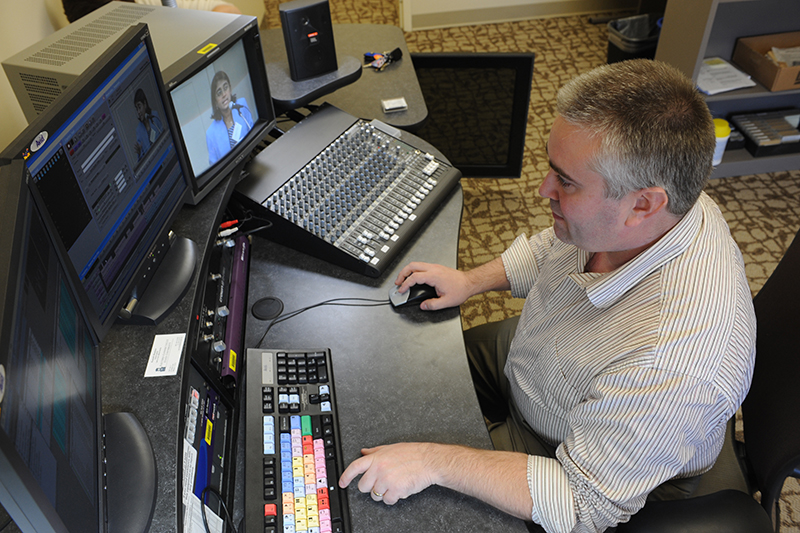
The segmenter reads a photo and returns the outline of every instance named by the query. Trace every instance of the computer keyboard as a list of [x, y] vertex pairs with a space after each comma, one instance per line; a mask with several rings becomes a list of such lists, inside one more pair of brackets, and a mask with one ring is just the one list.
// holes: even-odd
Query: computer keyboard
[[267, 238], [368, 276], [378, 277], [458, 183], [462, 173], [422, 148], [418, 138], [377, 121], [365, 122], [333, 107], [326, 107], [306, 118], [260, 153], [247, 168], [245, 177], [236, 190], [245, 205], [273, 224], [263, 234]]
[[351, 531], [346, 491], [339, 488], [337, 483], [343, 469], [330, 351], [326, 349], [303, 350], [248, 349], [246, 362], [245, 449], [245, 531], [271, 533], [346, 533]]

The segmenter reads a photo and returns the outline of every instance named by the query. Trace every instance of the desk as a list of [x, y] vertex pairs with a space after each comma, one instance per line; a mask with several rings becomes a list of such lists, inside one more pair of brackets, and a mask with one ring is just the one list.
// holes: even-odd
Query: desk
[[[304, 348], [327, 347], [331, 349], [344, 460], [348, 463], [360, 456], [360, 448], [389, 442], [420, 440], [455, 443], [486, 449], [491, 447], [468, 370], [458, 309], [429, 313], [413, 309], [398, 311], [385, 307], [319, 307], [275, 326], [265, 340], [265, 347]], [[177, 376], [154, 378], [143, 378], [154, 335], [192, 331], [194, 299], [207, 272], [197, 272], [188, 293], [163, 322], [155, 326], [114, 326], [101, 346], [103, 412], [129, 411], [139, 419], [153, 446], [157, 469], [158, 493], [151, 531], [161, 533], [178, 532], [182, 469], [179, 460], [183, 439], [181, 431], [184, 408], [183, 374], [190, 370], [189, 356], [185, 353]], [[457, 187], [409, 244], [388, 271], [378, 279], [368, 278], [257, 237], [252, 241], [250, 266], [249, 305], [266, 296], [279, 297], [290, 311], [334, 297], [386, 298], [398, 270], [411, 259], [432, 261], [455, 267], [462, 205], [461, 189]], [[348, 492], [354, 533], [374, 533], [399, 531], [436, 531], [447, 532], [526, 531], [523, 523], [477, 500], [440, 487], [432, 487], [391, 507], [379, 504], [353, 487]], [[197, 206], [185, 206], [174, 226], [175, 232], [198, 242], [204, 261], [234, 184], [228, 177]], [[260, 338], [266, 324], [250, 316], [248, 310], [245, 347], [253, 347]], [[239, 450], [235, 483], [243, 486], [243, 454]], [[234, 520], [238, 524], [236, 501], [242, 490], [234, 489]]]
[[[179, 452], [183, 439], [179, 433], [184, 412], [182, 384], [183, 373], [188, 371], [191, 364], [185, 353], [176, 376], [145, 378], [144, 375], [154, 337], [159, 334], [187, 333], [187, 344], [192, 321], [193, 300], [200, 284], [201, 276], [208, 275], [198, 268], [187, 293], [161, 323], [154, 326], [114, 325], [100, 346], [100, 357], [102, 408], [103, 413], [122, 411], [133, 413], [141, 423], [153, 448], [157, 471], [158, 493], [150, 531], [154, 533], [178, 532], [177, 507], [181, 499]], [[228, 176], [197, 206], [184, 206], [172, 227], [176, 234], [196, 241], [204, 257], [208, 254], [207, 243], [213, 241], [220, 218], [232, 191], [232, 179]]]
[[[430, 441], [454, 443], [488, 449], [492, 448], [473, 387], [466, 358], [458, 309], [427, 313], [416, 309], [395, 310], [390, 307], [324, 307], [311, 310], [271, 328], [262, 348], [331, 348], [343, 451], [346, 464], [360, 456], [360, 448], [401, 441]], [[270, 295], [283, 300], [287, 312], [336, 297], [386, 299], [399, 269], [411, 260], [431, 261], [455, 267], [462, 203], [462, 192], [458, 186], [389, 270], [379, 279], [367, 278], [271, 242], [255, 239], [251, 251], [249, 303]], [[477, 500], [436, 486], [389, 507], [358, 491], [355, 481], [348, 490], [353, 533], [373, 533], [401, 531], [456, 531], [461, 532], [526, 531], [523, 523]], [[246, 346], [255, 346], [268, 323], [248, 316]]]
[[[342, 87], [312, 103], [318, 104], [328, 102], [355, 116], [369, 120], [377, 118], [393, 126], [413, 132], [423, 124], [427, 117], [428, 113], [402, 30], [396, 26], [367, 24], [334, 24], [333, 29], [337, 58], [341, 64], [344, 57], [351, 56], [362, 62], [364, 53], [390, 51], [399, 46], [404, 55], [401, 60], [386, 67], [385, 71], [377, 72], [371, 68], [365, 69], [360, 78], [352, 84]], [[261, 38], [266, 62], [278, 64], [288, 72], [288, 63], [282, 28], [261, 31]], [[404, 96], [408, 105], [408, 110], [387, 114], [381, 108], [381, 99]]]

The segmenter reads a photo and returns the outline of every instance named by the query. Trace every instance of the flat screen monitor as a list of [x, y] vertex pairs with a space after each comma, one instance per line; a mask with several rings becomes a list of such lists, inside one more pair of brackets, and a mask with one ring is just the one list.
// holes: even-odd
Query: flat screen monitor
[[[177, 139], [184, 155], [184, 165], [192, 187], [190, 202], [196, 203], [204, 197], [212, 187], [241, 165], [257, 145], [275, 125], [275, 117], [266, 76], [266, 71], [257, 24], [254, 22], [244, 27], [230, 26], [200, 45], [198, 49], [172, 64], [164, 73], [168, 92], [179, 128]], [[237, 28], [232, 34], [230, 28]]]
[[46, 222], [32, 198], [26, 182], [27, 167], [19, 160], [0, 166], [0, 277], [0, 501], [22, 531], [51, 532], [89, 532], [102, 530], [104, 499], [102, 484], [98, 345], [66, 270], [62, 266], [55, 244], [50, 238]]
[[429, 114], [426, 123], [414, 133], [434, 145], [466, 177], [515, 178], [521, 176], [534, 60], [533, 53], [418, 53], [411, 56]]
[[[156, 300], [158, 311], [147, 315], [157, 321], [176, 303], [175, 295], [153, 290], [145, 294], [147, 285], [161, 274], [170, 276], [174, 269], [157, 269], [159, 261], [179, 249], [168, 235], [172, 223], [184, 201], [188, 188], [173, 135], [175, 128], [147, 27], [142, 24], [128, 30], [77, 80], [15, 140], [2, 157], [8, 159], [23, 158], [30, 172], [32, 191], [43, 212], [44, 217], [81, 286], [80, 297], [100, 341], [123, 309], [134, 315]], [[167, 284], [178, 289], [178, 301], [189, 284], [193, 269], [187, 274], [183, 268], [180, 279]], [[197, 250], [186, 247], [188, 257]]]

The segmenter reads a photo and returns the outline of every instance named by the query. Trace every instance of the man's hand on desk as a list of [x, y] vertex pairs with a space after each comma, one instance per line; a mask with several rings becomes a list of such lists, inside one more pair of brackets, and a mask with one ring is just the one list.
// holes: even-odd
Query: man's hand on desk
[[527, 481], [527, 456], [521, 453], [480, 450], [461, 446], [430, 443], [399, 443], [362, 450], [362, 457], [352, 462], [343, 473], [339, 481], [339, 486], [345, 488], [359, 475], [363, 475], [356, 486], [361, 493], [369, 493], [373, 499], [391, 505], [432, 485], [440, 485], [478, 498], [512, 515], [530, 521], [532, 504]]
[[426, 300], [420, 305], [420, 309], [432, 311], [459, 306], [470, 297], [489, 290], [506, 290], [510, 288], [505, 272], [501, 257], [469, 271], [462, 271], [440, 265], [420, 262], [413, 262], [405, 266], [400, 272], [394, 283], [400, 287], [400, 292], [404, 293], [412, 286], [416, 284], [427, 284], [436, 288], [438, 298]]

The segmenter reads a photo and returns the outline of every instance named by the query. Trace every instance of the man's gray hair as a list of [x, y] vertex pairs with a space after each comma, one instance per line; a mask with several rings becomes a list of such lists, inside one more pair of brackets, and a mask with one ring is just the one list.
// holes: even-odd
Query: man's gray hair
[[576, 78], [562, 87], [557, 96], [557, 112], [567, 122], [601, 138], [599, 151], [590, 168], [605, 178], [607, 197], [619, 199], [629, 192], [649, 187], [661, 187], [668, 193], [668, 212], [681, 216], [689, 210], [698, 198], [710, 175], [715, 144], [714, 124], [704, 98], [695, 87], [692, 81], [676, 69], [662, 62], [638, 59], [601, 66]]

